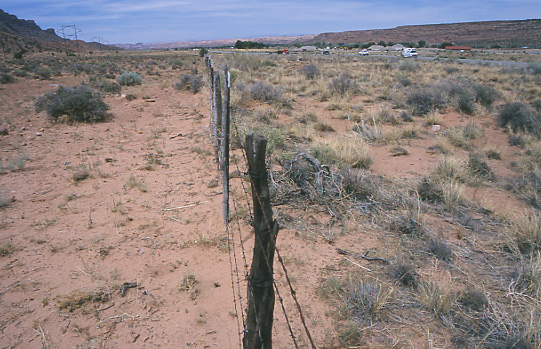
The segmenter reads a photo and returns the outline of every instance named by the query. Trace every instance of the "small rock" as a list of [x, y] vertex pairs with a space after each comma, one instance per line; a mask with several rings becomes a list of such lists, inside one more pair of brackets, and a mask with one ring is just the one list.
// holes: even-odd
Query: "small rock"
[[43, 135], [39, 132], [36, 132], [35, 134], [36, 136], [40, 136]]
[[0, 127], [0, 135], [9, 135], [9, 131], [8, 129], [4, 127]]
[[432, 132], [437, 132], [441, 130], [441, 126], [439, 125], [432, 125]]

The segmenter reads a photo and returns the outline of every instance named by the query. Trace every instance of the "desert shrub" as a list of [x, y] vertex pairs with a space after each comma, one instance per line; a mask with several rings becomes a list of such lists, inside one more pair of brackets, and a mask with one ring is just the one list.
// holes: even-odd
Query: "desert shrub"
[[417, 288], [419, 284], [418, 275], [413, 265], [409, 263], [401, 262], [397, 262], [399, 263], [393, 264], [389, 267], [389, 271], [390, 275], [394, 278], [401, 284], [408, 287]]
[[509, 180], [508, 187], [511, 190], [516, 193], [519, 198], [527, 202], [535, 208], [540, 209], [541, 207], [541, 169], [537, 168], [532, 169], [524, 169], [519, 176], [516, 177]]
[[448, 262], [451, 261], [452, 254], [452, 250], [450, 246], [443, 240], [438, 238], [432, 238], [429, 242], [427, 252], [435, 256], [437, 259]]
[[107, 112], [109, 107], [102, 99], [98, 93], [94, 93], [89, 87], [83, 86], [75, 87], [59, 87], [56, 91], [47, 93], [36, 100], [35, 104], [35, 108], [37, 112], [45, 111], [52, 120], [57, 121], [63, 116], [67, 116], [67, 122], [85, 122], [104, 121], [110, 116]]
[[392, 292], [391, 288], [385, 287], [373, 280], [364, 280], [351, 280], [343, 287], [344, 293], [343, 297], [346, 309], [349, 318], [362, 323], [365, 322], [370, 322], [373, 320], [381, 319], [384, 314], [386, 309], [390, 306]]
[[129, 86], [138, 85], [142, 83], [142, 78], [138, 73], [134, 72], [124, 72], [116, 78], [117, 82], [121, 85]]
[[51, 68], [47, 67], [39, 66], [41, 67], [37, 68], [36, 73], [39, 78], [47, 80], [48, 78], [49, 80], [52, 75], [52, 71]]
[[331, 94], [336, 95], [341, 95], [341, 96], [349, 94], [353, 94], [358, 93], [359, 87], [356, 81], [347, 74], [343, 74], [338, 77], [332, 79], [329, 85], [329, 90]]
[[494, 102], [500, 98], [500, 93], [492, 87], [479, 84], [474, 84], [473, 87], [475, 94], [475, 101], [486, 107], [491, 107]]
[[117, 83], [113, 81], [110, 81], [101, 77], [93, 75], [89, 76], [89, 83], [91, 87], [100, 91], [107, 93], [120, 93], [121, 89], [121, 86]]
[[185, 90], [190, 91], [194, 94], [198, 93], [203, 86], [203, 79], [200, 75], [182, 74], [178, 80], [174, 82], [173, 87], [177, 90]]
[[314, 64], [310, 64], [303, 66], [300, 70], [300, 72], [308, 79], [312, 80], [319, 76], [320, 75], [320, 71], [316, 65]]
[[420, 88], [416, 91], [410, 93], [407, 97], [406, 103], [413, 108], [413, 114], [423, 116], [430, 112], [441, 108], [446, 105], [446, 99], [442, 91], [436, 88], [430, 87], [423, 87], [425, 88]]
[[181, 69], [183, 65], [183, 61], [179, 59], [174, 59], [171, 61], [171, 65], [172, 69]]
[[491, 180], [495, 178], [494, 174], [492, 170], [488, 164], [482, 157], [479, 153], [473, 152], [469, 154], [469, 160], [467, 164], [467, 168], [470, 176], [473, 180], [478, 181]]
[[537, 112], [541, 112], [541, 99], [538, 99], [532, 102], [533, 109], [534, 108]]
[[538, 135], [541, 130], [541, 117], [528, 105], [518, 102], [514, 102], [510, 103], [507, 103], [502, 106], [498, 115], [500, 124], [503, 127], [508, 127], [515, 131], [523, 131]]
[[[14, 73], [13, 74], [18, 77], [24, 77], [28, 76], [28, 72], [26, 70], [21, 69], [14, 71]], [[1, 74], [0, 76], [0, 81], [1, 79]]]
[[412, 80], [407, 77], [403, 76], [399, 76], [398, 75], [397, 80], [401, 85], [405, 87], [409, 86], [413, 84]]
[[458, 95], [457, 102], [457, 108], [459, 112], [469, 115], [472, 115], [475, 111], [475, 104], [474, 97], [471, 95], [467, 93], [462, 93]]
[[251, 85], [249, 89], [250, 96], [255, 100], [258, 100], [264, 102], [270, 102], [277, 103], [281, 102], [284, 92], [282, 88], [274, 86], [268, 83], [262, 81], [258, 81]]
[[402, 60], [404, 61], [400, 61], [397, 66], [398, 70], [406, 72], [415, 72], [419, 70], [420, 68], [419, 64], [416, 62], [408, 60]]
[[389, 230], [400, 234], [405, 235], [416, 237], [421, 236], [424, 232], [422, 226], [414, 216], [410, 212], [405, 214], [400, 214], [392, 218], [389, 223]]
[[444, 70], [447, 74], [451, 74], [460, 72], [460, 69], [455, 67], [445, 67]]
[[0, 83], [2, 84], [6, 84], [13, 83], [15, 80], [15, 78], [11, 75], [7, 73], [4, 73], [0, 74]]

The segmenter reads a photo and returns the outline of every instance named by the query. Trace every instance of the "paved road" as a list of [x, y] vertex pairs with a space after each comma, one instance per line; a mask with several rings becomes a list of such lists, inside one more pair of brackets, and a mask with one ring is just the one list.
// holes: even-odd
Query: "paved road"
[[[406, 58], [409, 59], [424, 61], [432, 61], [436, 60], [441, 61], [452, 61], [471, 64], [484, 64], [504, 66], [513, 67], [527, 67], [532, 64], [541, 64], [539, 63], [518, 62], [508, 61], [480, 60], [472, 59], [452, 59], [439, 57], [423, 56], [419, 56], [416, 58]], [[262, 55], [277, 54], [272, 52], [249, 52], [231, 51], [213, 50], [209, 50], [210, 53], [241, 54]], [[380, 57], [395, 58], [404, 59], [400, 56], [380, 54], [371, 54], [370, 57]], [[347, 53], [343, 55], [355, 56], [359, 55], [357, 53]], [[303, 53], [290, 52], [290, 54], [294, 55]], [[310, 55], [314, 55], [311, 52]]]

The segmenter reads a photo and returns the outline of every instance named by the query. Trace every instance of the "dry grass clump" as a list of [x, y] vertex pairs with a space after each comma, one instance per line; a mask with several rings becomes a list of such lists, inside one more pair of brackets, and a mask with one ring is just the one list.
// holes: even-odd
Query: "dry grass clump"
[[345, 164], [353, 168], [368, 169], [373, 162], [369, 147], [361, 138], [347, 137], [334, 137], [331, 139], [324, 141], [324, 145], [330, 150], [333, 163], [340, 163]]
[[513, 221], [511, 223], [505, 234], [506, 245], [511, 251], [515, 251], [516, 253], [531, 254], [541, 250], [541, 217], [539, 212], [533, 212], [529, 215], [519, 217]]
[[111, 300], [111, 293], [103, 291], [90, 292], [77, 290], [64, 295], [57, 296], [58, 302], [58, 308], [61, 310], [68, 310], [70, 313], [78, 309], [83, 308], [89, 303], [103, 303], [107, 302]]
[[447, 137], [452, 145], [461, 148], [468, 149], [472, 147], [472, 141], [481, 135], [482, 131], [479, 127], [472, 123], [468, 123], [467, 125], [448, 129], [443, 133], [445, 137]]
[[180, 281], [178, 285], [178, 289], [181, 291], [189, 292], [190, 291], [194, 288], [197, 283], [197, 280], [194, 274], [190, 272], [186, 272], [183, 277]]

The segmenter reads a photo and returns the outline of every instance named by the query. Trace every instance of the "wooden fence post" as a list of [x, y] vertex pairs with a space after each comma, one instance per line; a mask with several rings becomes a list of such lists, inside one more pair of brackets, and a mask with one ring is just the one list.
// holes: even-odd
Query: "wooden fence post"
[[220, 171], [220, 158], [219, 154], [220, 150], [220, 138], [222, 119], [222, 94], [221, 89], [220, 76], [219, 72], [214, 72], [213, 93], [213, 108], [212, 115], [214, 127], [215, 156], [216, 158], [217, 170]]
[[251, 269], [248, 278], [248, 290], [247, 294], [248, 304], [246, 324], [243, 341], [244, 349], [267, 349], [272, 348], [272, 335], [273, 317], [275, 298], [273, 284], [273, 264], [276, 238], [278, 233], [278, 223], [273, 220], [271, 207], [265, 158], [267, 140], [261, 136], [254, 136], [250, 133], [246, 138], [245, 148], [249, 169], [253, 199], [255, 240]]
[[221, 153], [221, 161], [220, 165], [222, 172], [222, 184], [223, 190], [222, 199], [224, 222], [227, 230], [228, 229], [229, 217], [229, 155], [230, 133], [230, 74], [226, 68], [225, 73], [223, 104], [222, 116]]

